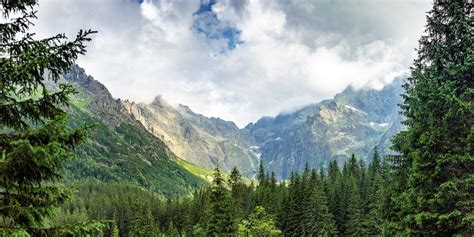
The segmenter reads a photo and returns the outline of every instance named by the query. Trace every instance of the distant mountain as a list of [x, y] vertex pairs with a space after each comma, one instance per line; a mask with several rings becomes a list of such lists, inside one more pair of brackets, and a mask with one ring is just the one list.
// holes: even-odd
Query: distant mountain
[[219, 118], [209, 118], [193, 112], [187, 106], [181, 105], [176, 109], [171, 106], [159, 96], [150, 104], [138, 103], [127, 101], [121, 101], [126, 109], [136, 120], [141, 122], [151, 133], [158, 137], [177, 155], [190, 162], [212, 170], [218, 162], [222, 169], [229, 171], [235, 166], [245, 175], [250, 176], [254, 174], [258, 164], [258, 156], [250, 149], [251, 144], [246, 135], [232, 122], [226, 121]]
[[384, 154], [389, 154], [390, 138], [401, 129], [402, 118], [398, 112], [398, 104], [402, 102], [400, 95], [403, 91], [400, 78], [380, 90], [368, 89], [355, 90], [350, 86], [332, 99], [309, 105], [295, 112], [274, 117], [264, 117], [240, 130], [233, 122], [215, 118], [210, 118], [193, 112], [189, 107], [181, 105], [177, 108], [171, 107], [160, 95], [150, 104], [121, 101], [126, 111], [150, 132], [159, 138], [175, 153], [187, 161], [206, 168], [213, 168], [217, 163], [227, 172], [235, 166], [239, 168], [243, 174], [250, 177], [254, 176], [260, 161], [280, 178], [288, 178], [292, 171], [301, 171], [306, 163], [315, 168], [323, 167], [331, 160], [343, 161], [353, 153], [363, 159], [369, 159], [374, 147], [378, 146]]
[[292, 171], [301, 171], [306, 164], [316, 168], [324, 167], [328, 161], [333, 160], [343, 161], [353, 153], [360, 158], [368, 160], [375, 146], [379, 147], [382, 153], [389, 154], [390, 138], [401, 129], [402, 118], [398, 112], [398, 106], [401, 102], [401, 95], [402, 91], [401, 80], [397, 79], [393, 83], [386, 86], [381, 90], [367, 89], [356, 90], [351, 87], [346, 88], [342, 93], [336, 95], [333, 99], [310, 105], [290, 114], [282, 114], [273, 118], [265, 117], [256, 122], [248, 125], [244, 128], [245, 134], [250, 134], [250, 138], [258, 146], [262, 161], [269, 170], [273, 171], [281, 178], [288, 178]]
[[178, 164], [179, 158], [175, 156], [161, 140], [148, 132], [141, 123], [137, 122], [129, 113], [124, 113], [125, 109], [121, 101], [113, 98], [105, 86], [86, 74], [84, 70], [77, 66], [73, 66], [69, 72], [63, 76], [64, 80], [74, 85], [78, 92], [72, 100], [73, 105], [68, 109], [71, 126], [76, 127], [87, 125], [96, 125], [92, 129], [88, 140], [76, 149], [77, 159], [68, 164], [66, 175], [69, 179], [77, 179], [92, 178], [104, 181], [124, 181], [137, 184], [162, 194], [186, 194], [190, 191], [205, 184], [204, 180], [189, 172]]

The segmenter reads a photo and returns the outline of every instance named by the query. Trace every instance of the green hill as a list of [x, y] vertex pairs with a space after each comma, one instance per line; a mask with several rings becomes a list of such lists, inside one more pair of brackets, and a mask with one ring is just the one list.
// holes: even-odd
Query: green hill
[[69, 109], [69, 121], [72, 127], [78, 127], [86, 125], [93, 125], [90, 135], [86, 142], [76, 149], [77, 158], [67, 165], [66, 177], [71, 180], [97, 179], [103, 181], [124, 181], [136, 184], [161, 194], [168, 195], [185, 194], [206, 184], [203, 179], [193, 174], [179, 165], [176, 157], [159, 139], [152, 135], [139, 123], [135, 121], [127, 114], [123, 113], [120, 102], [115, 100], [103, 85], [91, 77], [86, 75], [83, 69], [75, 65], [68, 74], [64, 75], [64, 79], [75, 86], [79, 92], [73, 99], [73, 105]]

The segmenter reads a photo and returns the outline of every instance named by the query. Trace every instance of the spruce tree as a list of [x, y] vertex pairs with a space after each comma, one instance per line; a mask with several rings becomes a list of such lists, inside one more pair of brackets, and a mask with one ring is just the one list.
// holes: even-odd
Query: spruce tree
[[307, 202], [302, 204], [307, 210], [303, 214], [303, 225], [305, 229], [305, 234], [311, 236], [322, 236], [335, 233], [335, 226], [333, 221], [332, 216], [327, 205], [327, 201], [324, 192], [323, 183], [318, 175], [315, 170], [312, 170], [310, 179], [308, 187], [309, 191], [307, 201]]
[[242, 181], [242, 178], [240, 173], [236, 167], [235, 166], [231, 172], [229, 179], [229, 185], [231, 189], [232, 198], [237, 205], [238, 207], [238, 216], [241, 217], [243, 216], [243, 210], [246, 204], [244, 199], [246, 194], [244, 193], [247, 191], [245, 185]]
[[347, 202], [346, 207], [347, 218], [344, 223], [345, 225], [345, 235], [360, 236], [366, 234], [366, 230], [363, 223], [364, 221], [364, 217], [362, 213], [362, 201], [360, 198], [360, 193], [357, 186], [356, 182], [355, 177], [351, 176], [347, 176], [345, 180], [345, 198], [346, 196], [345, 202]]
[[284, 221], [283, 227], [284, 233], [290, 236], [297, 236], [301, 235], [300, 231], [301, 217], [302, 214], [300, 210], [302, 206], [301, 201], [301, 178], [297, 173], [292, 173], [290, 177], [290, 181], [288, 189], [288, 195], [286, 199], [285, 205], [285, 211], [286, 213], [284, 217]]
[[[21, 1], [1, 0], [2, 23], [0, 25], [0, 181], [0, 215], [2, 219], [0, 230], [0, 235], [53, 235], [63, 233], [91, 233], [97, 231], [102, 225], [98, 223], [80, 224], [71, 227], [61, 226], [48, 226], [45, 221], [52, 216], [54, 209], [64, 203], [68, 196], [67, 190], [54, 183], [61, 178], [61, 173], [64, 162], [74, 157], [72, 149], [83, 140], [84, 130], [70, 130], [66, 128], [66, 114], [63, 108], [69, 104], [69, 97], [74, 91], [73, 86], [58, 83], [61, 74], [69, 70], [78, 56], [85, 53], [85, 45], [93, 31], [79, 31], [75, 39], [70, 41], [62, 34], [39, 40], [34, 38], [34, 34], [29, 31], [36, 16], [34, 8], [37, 4], [36, 0]], [[56, 89], [50, 90], [45, 84], [54, 84]]]
[[364, 201], [364, 205], [365, 209], [364, 212], [367, 216], [365, 219], [365, 224], [367, 232], [371, 235], [375, 235], [379, 234], [379, 229], [381, 222], [381, 217], [378, 212], [377, 206], [381, 198], [381, 189], [383, 184], [382, 171], [380, 156], [378, 152], [377, 147], [375, 147], [372, 158], [372, 161], [370, 162], [367, 174], [367, 193]]
[[365, 161], [361, 159], [359, 162], [360, 176], [358, 181], [358, 185], [360, 193], [360, 196], [363, 201], [367, 199], [367, 186], [368, 182], [367, 178]]
[[404, 85], [405, 92], [403, 96], [404, 101], [401, 107], [404, 117], [407, 130], [399, 133], [393, 140], [395, 150], [399, 151], [409, 167], [407, 187], [400, 197], [402, 224], [409, 235], [433, 235], [448, 236], [454, 234], [472, 235], [474, 223], [472, 209], [474, 205], [474, 126], [474, 61], [473, 2], [469, 0], [434, 0], [432, 10], [428, 12], [425, 33], [419, 41], [418, 55], [411, 69], [411, 76]]
[[264, 171], [263, 161], [260, 161], [259, 168], [257, 176], [257, 179], [260, 186], [264, 186], [265, 185], [267, 180], [266, 178], [265, 169]]
[[237, 232], [238, 216], [237, 208], [234, 201], [231, 197], [230, 191], [225, 187], [225, 181], [220, 172], [219, 166], [214, 169], [214, 175], [213, 184], [210, 195], [211, 215], [207, 227], [209, 236], [213, 236], [232, 235]]

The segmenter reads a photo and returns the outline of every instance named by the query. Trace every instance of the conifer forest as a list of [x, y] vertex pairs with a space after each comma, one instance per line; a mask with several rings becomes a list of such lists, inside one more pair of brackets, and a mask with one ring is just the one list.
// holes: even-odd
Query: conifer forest
[[[36, 34], [36, 24], [44, 20], [38, 9], [52, 0], [1, 0], [0, 41], [0, 236], [151, 236], [474, 236], [474, 4], [472, 0], [432, 0], [428, 12], [419, 12], [426, 21], [418, 41], [407, 75], [391, 88], [368, 90], [348, 89], [331, 99], [272, 117], [265, 117], [244, 127], [216, 117], [208, 117], [192, 112], [189, 107], [168, 105], [160, 95], [149, 105], [122, 99], [115, 99], [104, 85], [90, 76], [80, 66], [83, 61], [87, 69], [96, 70], [88, 60], [81, 61], [90, 51], [97, 55], [98, 45], [116, 44], [99, 37], [108, 30], [95, 29], [92, 21], [89, 29], [76, 29], [74, 37], [61, 33], [54, 35]], [[256, 9], [263, 1], [213, 1], [196, 1], [198, 9], [188, 16], [194, 21], [185, 27], [194, 38], [220, 45], [212, 60], [233, 57], [258, 41], [248, 35], [247, 27], [260, 25], [228, 23], [255, 14], [249, 10], [240, 14], [234, 13], [240, 8]], [[185, 17], [169, 9], [186, 3], [150, 0], [122, 0], [149, 19], [159, 23]], [[166, 34], [167, 27], [153, 30], [162, 37], [133, 42], [150, 46], [154, 40], [172, 50], [177, 46], [170, 41], [184, 33]], [[259, 70], [239, 67], [242, 77], [250, 77]], [[184, 61], [191, 61], [196, 49], [189, 46], [189, 54], [179, 56]], [[116, 97], [123, 85], [106, 83]], [[236, 93], [227, 91], [226, 97], [215, 96], [226, 103]], [[193, 83], [175, 82], [187, 92]], [[232, 3], [233, 14], [219, 15]], [[268, 40], [266, 33], [250, 31], [262, 39]], [[187, 70], [184, 65], [173, 65], [179, 73]], [[271, 6], [284, 6], [291, 1], [275, 2]], [[276, 54], [265, 59], [272, 62], [282, 55]], [[286, 11], [286, 27], [293, 26]], [[148, 67], [161, 67], [161, 62], [152, 62]], [[221, 64], [238, 64], [239, 58]], [[257, 16], [269, 15], [270, 7]], [[394, 104], [397, 109], [388, 111], [388, 104]], [[125, 53], [117, 50], [117, 61]], [[258, 98], [265, 101], [266, 91]], [[298, 67], [298, 62], [284, 67]], [[207, 78], [206, 68], [199, 68]], [[159, 6], [160, 11], [146, 10]], [[201, 83], [200, 90], [210, 84]], [[320, 20], [330, 28], [335, 26]], [[220, 81], [209, 87], [219, 87]], [[276, 19], [270, 26], [279, 25]]]

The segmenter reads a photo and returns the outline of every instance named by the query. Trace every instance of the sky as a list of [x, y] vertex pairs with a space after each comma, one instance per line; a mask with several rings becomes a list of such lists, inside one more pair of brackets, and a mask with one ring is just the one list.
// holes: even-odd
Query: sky
[[233, 121], [241, 127], [262, 117], [291, 112], [306, 105], [330, 98], [350, 85], [356, 88], [381, 88], [398, 76], [406, 75], [416, 53], [417, 41], [422, 34], [425, 22], [425, 13], [430, 9], [431, 1], [427, 0], [161, 0], [40, 0], [34, 29], [40, 38], [63, 32], [72, 39], [79, 29], [91, 29], [99, 31], [88, 45], [88, 53], [76, 62], [97, 80], [106, 85], [114, 97], [149, 103], [159, 94], [171, 105], [185, 104], [197, 113]]

